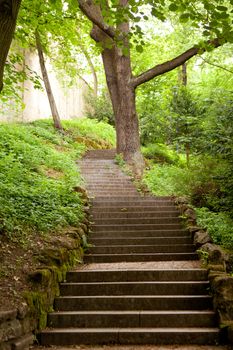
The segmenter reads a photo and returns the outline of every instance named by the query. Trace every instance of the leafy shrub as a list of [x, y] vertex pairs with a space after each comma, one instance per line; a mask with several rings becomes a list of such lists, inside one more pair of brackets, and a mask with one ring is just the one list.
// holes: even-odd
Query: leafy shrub
[[107, 92], [108, 91], [103, 91], [98, 97], [94, 97], [93, 94], [88, 94], [86, 97], [87, 105], [89, 106], [86, 111], [85, 116], [91, 119], [95, 119], [99, 121], [102, 121], [111, 125], [115, 125], [115, 122], [114, 115], [110, 98]]
[[142, 148], [142, 152], [145, 157], [154, 161], [153, 162], [174, 164], [179, 162], [180, 158], [175, 151], [171, 150], [169, 147], [164, 144], [148, 144], [147, 146]]
[[197, 217], [197, 221], [198, 225], [199, 225], [207, 230], [213, 240], [214, 243], [222, 245], [226, 248], [233, 249], [233, 222], [227, 213], [223, 212], [215, 213], [210, 211], [208, 208], [203, 207], [201, 208], [196, 208]]

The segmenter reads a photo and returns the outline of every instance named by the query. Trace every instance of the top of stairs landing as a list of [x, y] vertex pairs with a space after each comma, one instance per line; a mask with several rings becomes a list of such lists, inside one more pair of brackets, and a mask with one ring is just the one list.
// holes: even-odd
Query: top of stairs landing
[[116, 153], [116, 149], [105, 149], [101, 150], [91, 150], [86, 153], [84, 157], [84, 159], [103, 160], [113, 160], [115, 157]]

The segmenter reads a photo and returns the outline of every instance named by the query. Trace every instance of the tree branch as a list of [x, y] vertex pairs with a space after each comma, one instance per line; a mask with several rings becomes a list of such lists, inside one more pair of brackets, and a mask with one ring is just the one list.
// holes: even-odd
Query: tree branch
[[114, 28], [109, 26], [104, 23], [100, 9], [100, 7], [96, 5], [93, 4], [92, 0], [78, 0], [79, 6], [82, 12], [86, 15], [88, 19], [105, 33], [111, 38], [114, 39], [115, 35], [115, 31]]
[[207, 60], [202, 57], [200, 57], [204, 62], [215, 67], [219, 68], [228, 72], [232, 74], [233, 74], [233, 71], [229, 69], [219, 65], [215, 63], [211, 62]]
[[[183, 64], [191, 58], [199, 53], [203, 53], [207, 50], [204, 48], [197, 47], [193, 47], [180, 55], [169, 61], [165, 62], [162, 64], [157, 65], [136, 77], [132, 78], [131, 85], [135, 88], [140, 85], [158, 76], [168, 72], [174, 69]], [[219, 39], [215, 39], [211, 41], [209, 41], [205, 44], [211, 45], [215, 48], [216, 48], [222, 45], [219, 41]]]

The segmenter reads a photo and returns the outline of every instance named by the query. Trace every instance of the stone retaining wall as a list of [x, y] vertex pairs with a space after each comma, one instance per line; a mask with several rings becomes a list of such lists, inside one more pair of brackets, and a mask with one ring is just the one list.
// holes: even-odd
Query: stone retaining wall
[[208, 276], [211, 287], [211, 292], [213, 296], [213, 306], [219, 317], [219, 326], [225, 330], [226, 340], [233, 345], [233, 276], [232, 278], [233, 270], [233, 252], [226, 251], [221, 247], [213, 243], [212, 240], [207, 231], [197, 225], [195, 211], [189, 204], [185, 198], [176, 198], [175, 202], [182, 215], [186, 220], [186, 224], [187, 228], [192, 235], [194, 243], [201, 259], [208, 270]]
[[[25, 302], [17, 309], [0, 312], [0, 350], [22, 350], [29, 347], [35, 339], [35, 334], [45, 327], [47, 322], [47, 314], [52, 310], [53, 306], [54, 298], [59, 295], [59, 283], [65, 280], [66, 272], [82, 261], [86, 243], [89, 229], [88, 204], [86, 199], [84, 210], [85, 216], [80, 226], [76, 228], [72, 227], [70, 231], [66, 231], [64, 238], [55, 238], [49, 242], [48, 246], [37, 253], [36, 259], [38, 263], [38, 267], [27, 276], [31, 286], [30, 290], [24, 292]], [[85, 197], [85, 193], [82, 193], [83, 197]]]

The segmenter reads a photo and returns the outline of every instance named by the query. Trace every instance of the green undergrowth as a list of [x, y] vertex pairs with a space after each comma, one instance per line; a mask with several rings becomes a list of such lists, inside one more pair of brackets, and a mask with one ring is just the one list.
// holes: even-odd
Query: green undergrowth
[[178, 164], [159, 163], [155, 164], [152, 162], [144, 174], [143, 182], [149, 189], [153, 193], [158, 196], [184, 196], [188, 198], [190, 203], [194, 206], [197, 214], [197, 223], [208, 231], [214, 242], [227, 248], [233, 250], [233, 222], [231, 208], [227, 208], [223, 205], [226, 201], [226, 195], [222, 187], [222, 183], [217, 179], [221, 179], [222, 174], [225, 170], [223, 162], [206, 156], [207, 157], [193, 157], [189, 167]]
[[52, 122], [43, 120], [27, 124], [0, 124], [0, 233], [15, 241], [22, 243], [26, 242], [30, 234], [34, 234], [39, 232], [44, 233], [67, 226], [78, 224], [82, 218], [82, 201], [79, 193], [74, 191], [74, 187], [83, 183], [75, 161], [80, 158], [87, 149], [98, 148], [108, 148], [114, 146], [114, 130], [109, 125], [92, 120], [81, 119], [79, 120], [63, 122], [65, 134], [60, 133], [53, 128]]
[[153, 143], [155, 144], [149, 144], [143, 147], [142, 148], [142, 152], [145, 158], [151, 160], [152, 162], [159, 163], [178, 164], [182, 165], [185, 164], [185, 160], [184, 156], [179, 154], [164, 144], [157, 144]]

